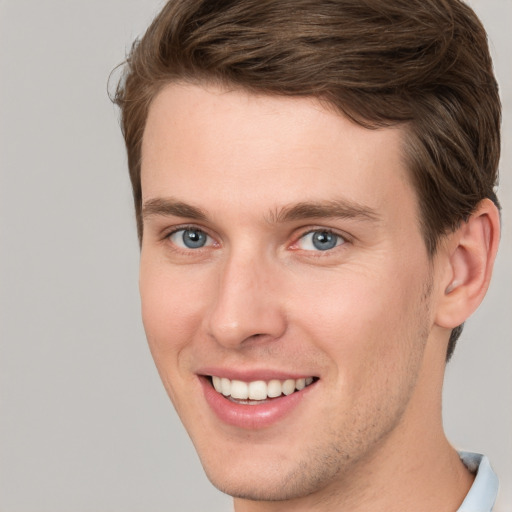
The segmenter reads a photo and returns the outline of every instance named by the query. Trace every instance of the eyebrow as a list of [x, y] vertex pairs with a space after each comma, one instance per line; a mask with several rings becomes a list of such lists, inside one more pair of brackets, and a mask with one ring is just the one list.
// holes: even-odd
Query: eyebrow
[[345, 199], [337, 199], [339, 200], [302, 202], [290, 206], [286, 206], [272, 213], [269, 220], [276, 223], [287, 222], [309, 219], [337, 218], [370, 221], [376, 222], [380, 220], [380, 217], [374, 209]]
[[155, 198], [144, 201], [142, 208], [142, 215], [143, 219], [153, 216], [173, 216], [193, 219], [194, 220], [207, 221], [207, 214], [201, 209], [183, 202], [175, 200], [171, 198]]
[[[270, 212], [267, 219], [271, 224], [290, 222], [307, 219], [339, 218], [379, 222], [380, 217], [374, 209], [343, 199], [327, 201], [308, 201], [282, 207]], [[208, 216], [204, 210], [195, 206], [170, 198], [155, 198], [144, 201], [142, 209], [142, 217], [145, 219], [152, 216], [173, 216], [202, 221], [208, 221]]]

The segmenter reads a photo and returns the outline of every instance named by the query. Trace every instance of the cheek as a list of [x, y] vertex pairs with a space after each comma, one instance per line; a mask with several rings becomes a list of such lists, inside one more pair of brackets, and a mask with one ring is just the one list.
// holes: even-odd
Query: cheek
[[428, 309], [423, 298], [423, 283], [411, 281], [408, 289], [377, 279], [345, 280], [331, 290], [327, 287], [320, 293], [309, 295], [307, 303], [303, 305], [303, 327], [307, 332], [307, 336], [327, 357], [329, 368], [324, 377], [327, 400], [322, 414], [332, 419], [332, 424], [338, 426], [333, 434], [341, 440], [344, 446], [357, 448], [359, 442], [354, 433], [363, 432], [362, 438], [377, 439], [381, 432], [390, 429], [396, 420], [404, 411], [413, 392], [423, 355], [426, 339], [426, 314]]
[[421, 276], [396, 267], [378, 274], [367, 270], [352, 269], [343, 274], [334, 274], [326, 278], [319, 278], [301, 284], [303, 300], [298, 303], [293, 315], [309, 338], [330, 357], [337, 369], [338, 376], [348, 381], [374, 379], [376, 372], [392, 372], [394, 367], [402, 367], [406, 358], [414, 357], [412, 353], [416, 348], [411, 340], [415, 339], [422, 328], [422, 320], [425, 316], [422, 305], [425, 286]]
[[295, 316], [302, 319], [303, 323], [312, 331], [317, 331], [323, 340], [348, 340], [362, 337], [363, 333], [369, 334], [373, 331], [377, 331], [388, 328], [398, 314], [404, 301], [399, 290], [394, 290], [392, 286], [388, 283], [369, 272], [356, 272], [352, 270], [342, 269], [342, 271], [324, 275], [307, 276], [298, 283], [294, 295], [301, 298], [295, 302]]
[[142, 259], [140, 271], [140, 291], [143, 323], [150, 348], [158, 366], [163, 363], [162, 359], [166, 360], [177, 355], [190, 341], [194, 336], [201, 323], [202, 313], [206, 298], [206, 287], [201, 279], [191, 280], [186, 273], [177, 269], [154, 265]]
[[194, 376], [187, 371], [188, 365], [186, 355], [196, 337], [201, 324], [203, 306], [205, 299], [205, 286], [195, 280], [191, 280], [183, 270], [163, 265], [153, 264], [141, 257], [140, 278], [139, 282], [143, 322], [150, 351], [163, 384], [179, 415], [184, 414], [183, 408], [188, 406], [179, 399], [187, 394], [187, 390]]

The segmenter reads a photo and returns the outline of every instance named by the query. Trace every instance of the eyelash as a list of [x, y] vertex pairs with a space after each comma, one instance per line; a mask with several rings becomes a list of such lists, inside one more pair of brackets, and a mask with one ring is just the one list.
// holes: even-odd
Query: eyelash
[[181, 232], [192, 231], [203, 233], [206, 237], [212, 241], [215, 241], [214, 237], [213, 237], [203, 228], [197, 226], [191, 225], [183, 225], [175, 227], [169, 232], [164, 235], [163, 239], [170, 242], [173, 246], [174, 250], [180, 251], [188, 254], [191, 252], [198, 252], [205, 248], [209, 247], [214, 244], [205, 245], [197, 248], [193, 248], [179, 247], [176, 243], [172, 241], [172, 236], [177, 234]]
[[[318, 257], [327, 256], [331, 254], [338, 248], [343, 246], [351, 240], [347, 235], [339, 233], [329, 228], [317, 227], [315, 228], [310, 228], [300, 234], [288, 248], [295, 251], [301, 251], [308, 254], [313, 257]], [[207, 248], [220, 245], [204, 228], [193, 225], [181, 225], [174, 228], [163, 236], [163, 240], [169, 242], [173, 246], [173, 250], [187, 254], [193, 252], [198, 253]], [[298, 246], [299, 242], [309, 235], [316, 233], [323, 233], [337, 237], [337, 242], [334, 247], [324, 250], [320, 250], [302, 249]], [[178, 233], [188, 231], [196, 231], [204, 234], [212, 243], [195, 248], [180, 247], [172, 240], [172, 236]]]
[[[290, 247], [292, 249], [297, 251], [302, 250], [306, 252], [315, 257], [326, 256], [333, 253], [334, 249], [341, 247], [349, 241], [348, 237], [328, 228], [323, 228], [319, 227], [319, 228], [310, 229], [300, 235], [296, 240]], [[317, 248], [317, 250], [309, 249], [301, 249], [298, 245], [300, 241], [305, 239], [308, 235], [312, 235], [316, 233], [330, 235], [336, 237], [336, 244], [332, 247], [322, 250]]]

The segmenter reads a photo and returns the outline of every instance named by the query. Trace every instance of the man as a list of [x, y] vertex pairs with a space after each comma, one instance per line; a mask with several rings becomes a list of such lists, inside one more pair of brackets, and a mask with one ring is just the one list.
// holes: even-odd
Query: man
[[494, 192], [499, 154], [500, 105], [484, 30], [474, 13], [459, 0], [176, 0], [168, 3], [130, 54], [115, 100], [120, 104], [141, 245], [140, 284], [144, 327], [160, 376], [213, 484], [234, 497], [235, 511], [491, 511], [498, 482], [485, 457], [456, 453], [444, 435], [441, 417], [441, 394], [445, 363], [451, 357], [463, 323], [482, 301], [488, 287], [499, 238], [499, 204]]

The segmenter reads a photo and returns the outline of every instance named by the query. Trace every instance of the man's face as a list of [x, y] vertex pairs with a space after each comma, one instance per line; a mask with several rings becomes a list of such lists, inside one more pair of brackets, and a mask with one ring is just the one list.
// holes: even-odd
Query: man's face
[[432, 269], [419, 228], [417, 202], [402, 159], [402, 131], [394, 128], [366, 130], [310, 99], [272, 97], [191, 85], [169, 85], [152, 103], [143, 142], [142, 169], [144, 220], [140, 282], [144, 326], [159, 373], [213, 483], [230, 494], [255, 499], [290, 499], [338, 484], [382, 455], [397, 449], [421, 421], [418, 404], [423, 379], [425, 346], [432, 327], [431, 299]]

